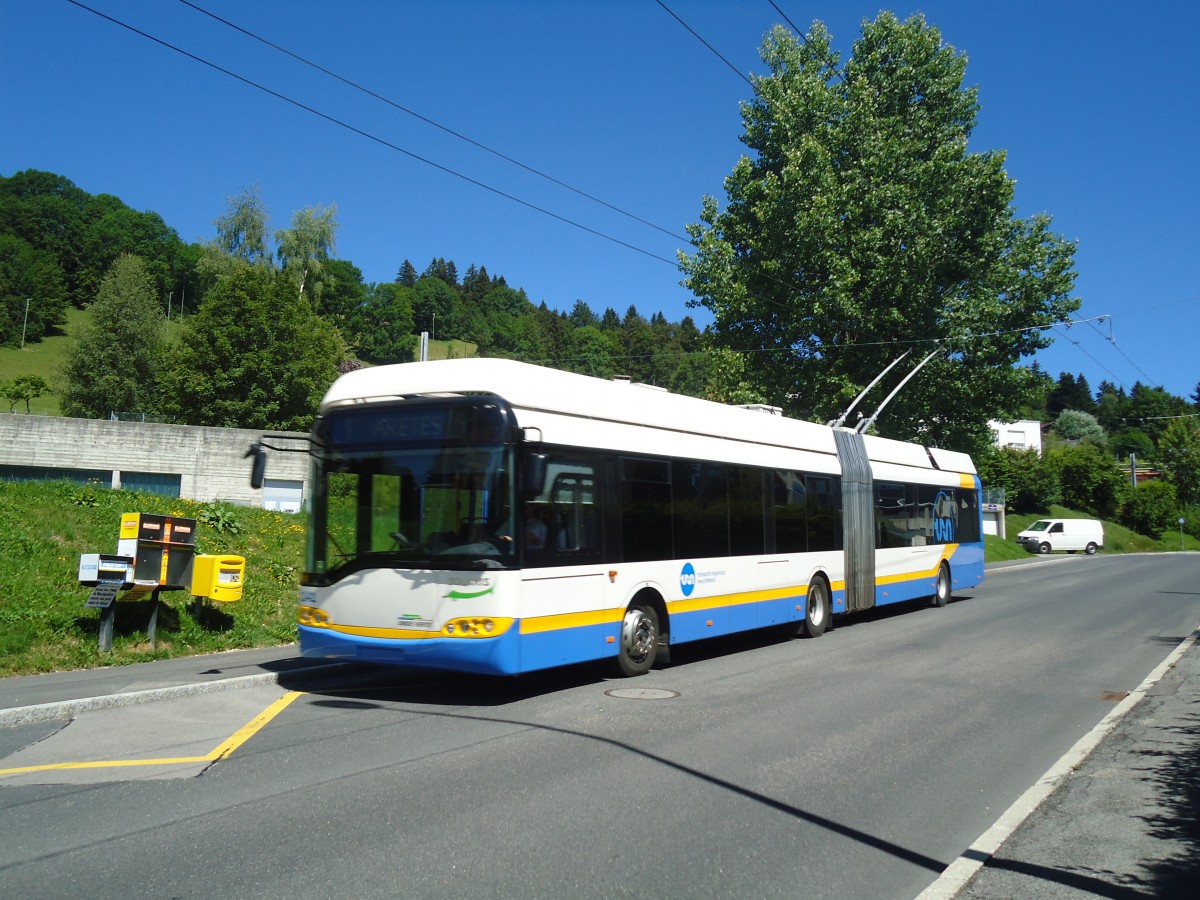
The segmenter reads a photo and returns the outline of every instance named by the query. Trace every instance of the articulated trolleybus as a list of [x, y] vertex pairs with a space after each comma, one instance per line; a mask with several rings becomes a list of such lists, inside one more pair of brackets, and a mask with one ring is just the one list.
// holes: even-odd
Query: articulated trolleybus
[[923, 597], [944, 606], [953, 590], [978, 585], [984, 576], [979, 480], [969, 456], [781, 417], [775, 409], [726, 406], [624, 381], [608, 381], [505, 360], [469, 359], [391, 365], [354, 371], [339, 378], [323, 400], [311, 440], [313, 461], [306, 566], [300, 590], [299, 637], [302, 655], [488, 674], [513, 674], [587, 661], [604, 661], [616, 674], [640, 675], [683, 642], [775, 626], [816, 638], [835, 615]]

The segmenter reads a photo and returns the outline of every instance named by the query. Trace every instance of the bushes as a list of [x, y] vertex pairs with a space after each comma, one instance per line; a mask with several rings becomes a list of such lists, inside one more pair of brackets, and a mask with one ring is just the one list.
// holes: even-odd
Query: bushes
[[1166, 532], [1177, 527], [1179, 515], [1179, 507], [1174, 486], [1165, 480], [1153, 480], [1139, 484], [1123, 511], [1121, 519], [1124, 523], [1137, 532], [1159, 538]]
[[1007, 509], [1012, 512], [1039, 512], [1060, 501], [1061, 489], [1058, 471], [1033, 449], [1019, 450], [1009, 447], [991, 448], [979, 457], [977, 464], [981, 479], [985, 487], [1005, 489]]
[[1178, 528], [1178, 518], [1185, 518], [1185, 530], [1200, 537], [1200, 506], [1181, 507], [1175, 486], [1167, 479], [1145, 481], [1134, 490], [1120, 467], [1095, 446], [1080, 445], [1056, 448], [1039, 457], [1036, 451], [999, 448], [984, 453], [976, 461], [984, 486], [1005, 488], [1009, 513], [1043, 513], [1057, 503], [1101, 518], [1116, 520], [1138, 532], [1159, 539], [1165, 533]]
[[1081, 509], [1103, 518], [1112, 518], [1121, 507], [1128, 493], [1123, 475], [1112, 461], [1095, 446], [1081, 445], [1062, 448], [1048, 454], [1048, 463], [1058, 470], [1063, 505], [1076, 509]]

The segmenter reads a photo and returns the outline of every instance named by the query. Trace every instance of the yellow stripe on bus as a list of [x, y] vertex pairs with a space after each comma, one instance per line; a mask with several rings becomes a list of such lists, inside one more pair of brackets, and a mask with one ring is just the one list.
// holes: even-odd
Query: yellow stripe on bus
[[959, 544], [948, 544], [943, 546], [942, 552], [938, 560], [930, 569], [914, 572], [910, 572], [876, 578], [876, 585], [880, 586], [894, 584], [902, 582], [927, 578], [936, 578], [938, 572], [942, 562], [948, 561], [953, 552], [958, 548]]

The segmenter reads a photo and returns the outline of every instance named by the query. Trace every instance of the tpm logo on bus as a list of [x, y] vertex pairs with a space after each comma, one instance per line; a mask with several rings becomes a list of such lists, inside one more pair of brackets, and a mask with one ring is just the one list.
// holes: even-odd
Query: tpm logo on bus
[[680, 585], [682, 593], [686, 597], [691, 595], [697, 583], [696, 573], [692, 564], [689, 562], [682, 567], [680, 578]]
[[957, 507], [952, 499], [943, 492], [939, 492], [935, 500], [934, 511], [934, 538], [937, 543], [954, 543], [957, 529]]

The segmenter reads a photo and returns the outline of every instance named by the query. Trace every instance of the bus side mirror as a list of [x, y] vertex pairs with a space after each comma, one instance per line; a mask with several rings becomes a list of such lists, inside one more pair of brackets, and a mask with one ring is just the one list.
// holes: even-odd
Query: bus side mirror
[[266, 453], [262, 446], [256, 443], [252, 445], [245, 455], [247, 457], [253, 457], [252, 467], [250, 479], [250, 484], [252, 488], [256, 490], [261, 489], [264, 479], [266, 463]]
[[523, 492], [528, 496], [535, 496], [541, 493], [544, 486], [548, 467], [548, 454], [535, 452], [526, 455], [522, 483]]

